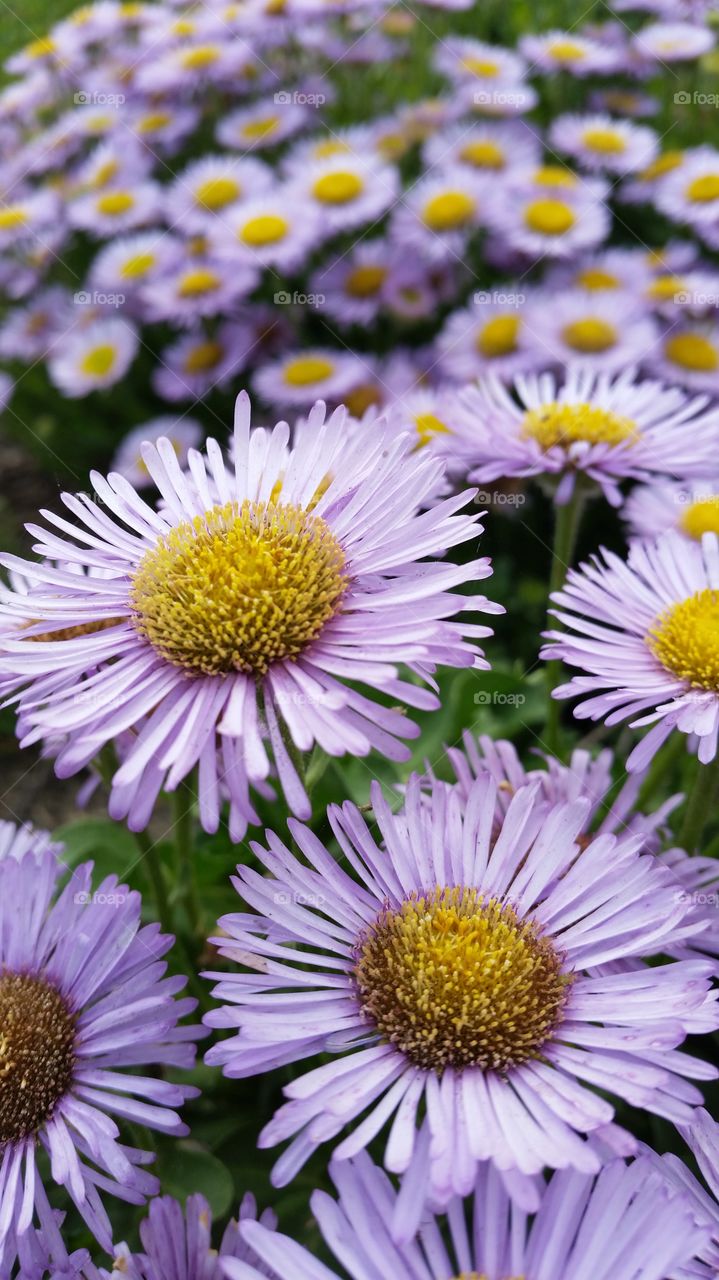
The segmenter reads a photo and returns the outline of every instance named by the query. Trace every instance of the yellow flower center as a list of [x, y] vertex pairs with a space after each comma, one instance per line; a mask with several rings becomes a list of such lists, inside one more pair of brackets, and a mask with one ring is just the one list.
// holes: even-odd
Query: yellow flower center
[[665, 356], [671, 361], [684, 369], [695, 372], [712, 372], [719, 367], [719, 355], [716, 348], [709, 339], [698, 333], [680, 333], [671, 337], [666, 341], [664, 349]]
[[257, 140], [269, 137], [279, 129], [280, 123], [280, 118], [275, 115], [248, 122], [243, 126], [242, 132], [242, 136], [250, 140]]
[[357, 198], [364, 189], [364, 182], [360, 176], [350, 171], [338, 171], [323, 175], [314, 182], [313, 189], [313, 195], [323, 203], [334, 204], [345, 204]]
[[559, 40], [550, 45], [549, 50], [550, 55], [557, 61], [562, 62], [580, 60], [585, 57], [585, 51], [582, 46], [570, 40]]
[[96, 170], [92, 184], [97, 189], [101, 188], [117, 176], [120, 167], [118, 159], [109, 159]]
[[245, 501], [240, 505], [232, 503], [215, 507], [168, 532], [142, 559], [133, 578], [130, 598], [136, 628], [164, 659], [194, 675], [264, 674], [273, 662], [295, 659], [317, 636], [338, 610], [348, 582], [343, 549], [324, 520], [295, 505]]
[[111, 372], [116, 358], [116, 350], [111, 344], [103, 344], [87, 352], [81, 362], [80, 368], [82, 373], [92, 377], [103, 377]]
[[687, 535], [700, 542], [705, 533], [709, 532], [719, 534], [719, 495], [711, 495], [698, 499], [691, 503], [683, 513], [680, 522], [680, 526]]
[[248, 220], [239, 231], [239, 236], [249, 247], [260, 247], [277, 243], [285, 237], [289, 230], [289, 223], [279, 215], [273, 214], [264, 214]]
[[32, 41], [26, 46], [24, 51], [27, 56], [34, 60], [47, 56], [55, 52], [56, 48], [55, 42], [50, 36]]
[[188, 70], [203, 69], [212, 65], [217, 61], [220, 55], [220, 50], [218, 46], [209, 44], [197, 46], [184, 52], [181, 59], [181, 64], [183, 68]]
[[334, 371], [334, 365], [330, 360], [323, 357], [309, 356], [298, 358], [289, 362], [284, 368], [283, 376], [285, 383], [291, 386], [303, 387], [326, 380]]
[[27, 221], [27, 211], [21, 206], [18, 205], [0, 208], [0, 230], [9, 229], [24, 225]]
[[340, 154], [348, 154], [351, 150], [350, 145], [341, 139], [328, 138], [316, 143], [313, 148], [313, 155], [318, 159], [325, 159]]
[[74, 1068], [75, 1018], [59, 991], [43, 978], [7, 971], [0, 974], [0, 1149], [5, 1142], [21, 1141], [34, 1133], [51, 1117], [55, 1107], [71, 1086]]
[[130, 279], [139, 278], [147, 274], [155, 264], [156, 258], [153, 253], [148, 252], [135, 255], [126, 260], [121, 269], [120, 274], [122, 278]]
[[98, 212], [104, 215], [113, 216], [118, 216], [127, 212], [133, 208], [135, 203], [132, 193], [119, 191], [106, 194], [100, 197], [97, 201], [96, 207]]
[[499, 74], [500, 68], [496, 62], [490, 60], [469, 56], [462, 59], [461, 66], [472, 74], [481, 77], [493, 78]]
[[586, 129], [582, 135], [584, 144], [591, 150], [604, 154], [621, 154], [626, 148], [626, 142], [623, 136], [615, 130], [599, 128]]
[[686, 190], [687, 198], [694, 202], [702, 203], [709, 202], [719, 199], [719, 174], [707, 174], [696, 178], [690, 182]]
[[449, 191], [435, 195], [424, 206], [423, 219], [427, 226], [434, 231], [442, 232], [462, 228], [473, 216], [476, 209], [476, 204], [473, 198], [465, 192], [459, 191]]
[[190, 374], [204, 372], [214, 368], [219, 362], [224, 352], [224, 348], [220, 343], [213, 341], [207, 341], [199, 344], [190, 350], [184, 360], [183, 366], [185, 371]]
[[663, 301], [673, 298], [676, 293], [683, 291], [686, 287], [685, 282], [679, 277], [671, 275], [666, 275], [658, 278], [649, 285], [646, 291], [646, 295], [650, 300]]
[[349, 296], [357, 298], [366, 298], [374, 296], [379, 290], [384, 282], [388, 273], [386, 267], [368, 264], [356, 268], [349, 273], [345, 281], [345, 291]]
[[502, 170], [505, 166], [506, 158], [502, 148], [496, 143], [490, 140], [478, 141], [466, 143], [459, 153], [459, 158], [464, 162], [480, 169]]
[[615, 446], [626, 442], [635, 443], [640, 434], [636, 425], [631, 419], [623, 417], [601, 407], [584, 402], [565, 404], [554, 401], [527, 411], [522, 422], [522, 435], [536, 440], [544, 451], [558, 445], [567, 446], [577, 442]]
[[196, 203], [206, 209], [213, 210], [222, 208], [239, 198], [241, 191], [239, 183], [234, 179], [224, 176], [219, 176], [201, 183], [195, 191], [195, 197]]
[[563, 328], [561, 337], [566, 344], [573, 349], [583, 353], [592, 354], [599, 354], [609, 349], [616, 344], [618, 335], [614, 326], [601, 318], [588, 316], [570, 323]]
[[500, 357], [513, 353], [517, 348], [521, 318], [517, 315], [504, 315], [500, 314], [489, 320], [477, 335], [476, 340], [476, 348], [481, 355], [488, 358]]
[[538, 168], [534, 174], [534, 183], [540, 186], [551, 187], [557, 186], [568, 188], [573, 188], [577, 186], [578, 180], [577, 176], [573, 171], [559, 165], [545, 165]]
[[684, 153], [680, 150], [668, 150], [659, 156], [637, 176], [644, 181], [652, 181], [678, 168], [683, 163]]
[[212, 292], [219, 288], [222, 282], [220, 276], [215, 272], [206, 268], [199, 268], [183, 274], [178, 287], [178, 296], [183, 297], [195, 297]]
[[524, 209], [524, 220], [527, 227], [531, 230], [551, 236], [564, 234], [575, 224], [576, 218], [572, 209], [564, 201], [549, 199], [542, 199], [531, 203]]
[[382, 404], [382, 392], [376, 385], [368, 383], [360, 385], [344, 395], [344, 403], [352, 416], [361, 418], [370, 406]]
[[677, 678], [696, 688], [719, 692], [719, 591], [707, 588], [670, 607], [656, 620], [647, 637], [647, 643], [664, 668]]
[[474, 888], [438, 887], [425, 895], [409, 897], [398, 910], [384, 909], [373, 923], [359, 949], [354, 975], [363, 1014], [386, 1040], [396, 1045], [416, 1067], [440, 1072], [446, 1067], [505, 1071], [537, 1056], [560, 1022], [571, 979], [563, 973], [560, 955], [534, 922], [520, 917], [510, 905], [503, 904]]
[[418, 448], [428, 444], [434, 436], [441, 434], [450, 434], [449, 428], [435, 415], [431, 413], [416, 415], [414, 420], [418, 439]]
[[139, 133], [151, 133], [167, 127], [172, 122], [172, 116], [166, 112], [151, 113], [141, 118], [135, 126]]
[[613, 289], [620, 287], [622, 281], [615, 275], [600, 268], [587, 268], [578, 273], [575, 280], [576, 286], [591, 290]]

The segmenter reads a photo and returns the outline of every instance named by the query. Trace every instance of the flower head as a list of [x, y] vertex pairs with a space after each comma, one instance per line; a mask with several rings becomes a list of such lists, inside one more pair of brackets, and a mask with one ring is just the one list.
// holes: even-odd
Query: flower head
[[608, 551], [569, 573], [565, 587], [555, 595], [556, 615], [568, 630], [548, 633], [542, 657], [559, 659], [583, 672], [553, 691], [557, 698], [584, 696], [575, 709], [575, 716], [614, 724], [628, 719], [631, 727], [653, 726], [628, 756], [628, 770], [643, 769], [674, 729], [693, 736], [702, 764], [714, 759], [719, 738], [719, 546], [715, 535], [706, 534], [700, 545], [671, 532], [652, 542], [634, 542], [625, 560]]
[[163, 959], [173, 942], [154, 925], [140, 925], [141, 897], [109, 876], [93, 890], [90, 863], [75, 869], [68, 881], [54, 849], [43, 836], [0, 860], [0, 1059], [3, 1083], [0, 1099], [0, 1262], [10, 1267], [24, 1235], [38, 1225], [54, 1246], [59, 1237], [37, 1160], [41, 1149], [50, 1157], [51, 1180], [63, 1185], [101, 1247], [111, 1250], [111, 1227], [98, 1188], [139, 1204], [157, 1189], [157, 1181], [142, 1169], [152, 1156], [121, 1144], [114, 1116], [177, 1135], [187, 1131], [173, 1109], [197, 1090], [125, 1071], [129, 1067], [191, 1067], [199, 1028], [180, 1026], [178, 1020], [196, 1006], [193, 999], [174, 1000], [186, 980], [166, 977]]
[[[470, 606], [454, 587], [489, 576], [489, 563], [481, 559], [457, 566], [436, 556], [477, 536], [477, 515], [455, 515], [468, 499], [466, 493], [420, 511], [442, 472], [442, 464], [425, 454], [413, 454], [411, 436], [388, 437], [381, 427], [349, 436], [341, 409], [325, 423], [323, 404], [316, 405], [297, 445], [290, 448], [288, 424], [250, 434], [249, 401], [244, 393], [238, 400], [233, 469], [228, 470], [218, 445], [209, 440], [205, 454], [190, 453], [190, 472], [183, 473], [170, 439], [144, 446], [143, 461], [164, 502], [160, 513], [120, 475], [92, 476], [98, 499], [64, 496], [72, 520], [46, 513], [50, 528], [35, 529], [39, 553], [60, 563], [23, 562], [33, 591], [5, 591], [4, 614], [13, 635], [4, 637], [0, 668], [18, 689], [21, 730], [29, 742], [57, 727], [66, 741], [56, 760], [62, 777], [82, 769], [105, 744], [133, 729], [134, 734], [113, 781], [110, 809], [134, 828], [146, 825], [161, 786], [172, 790], [199, 765], [202, 822], [214, 831], [224, 795], [229, 795], [231, 829], [238, 839], [255, 816], [248, 787], [264, 786], [272, 768], [268, 746], [291, 808], [305, 817], [310, 809], [292, 755], [320, 744], [330, 755], [367, 754], [373, 747], [398, 760], [409, 754], [401, 739], [418, 733], [399, 708], [386, 708], [359, 691], [358, 684], [423, 709], [436, 706], [435, 695], [398, 677], [401, 662], [424, 681], [439, 662], [459, 667], [485, 663], [473, 641], [488, 629], [449, 619]], [[475, 595], [471, 607], [496, 613], [502, 609]]]
[[716, 962], [702, 960], [599, 971], [601, 966], [660, 953], [687, 911], [672, 873], [642, 849], [644, 834], [583, 838], [590, 808], [586, 798], [548, 808], [534, 784], [518, 789], [497, 826], [496, 783], [484, 773], [463, 797], [458, 789], [435, 783], [428, 796], [415, 776], [408, 785], [404, 810], [393, 816], [376, 784], [371, 795], [379, 834], [374, 837], [354, 804], [329, 808], [328, 821], [346, 862], [343, 868], [311, 832], [293, 821], [289, 827], [300, 853], [292, 854], [275, 833], [267, 833], [268, 848], [252, 846], [268, 875], [240, 865], [235, 886], [257, 915], [226, 916], [217, 945], [229, 958], [243, 957], [251, 972], [220, 975], [216, 996], [226, 1002], [206, 1020], [235, 1034], [211, 1048], [206, 1059], [240, 1078], [329, 1052], [334, 1059], [299, 1076], [284, 1090], [288, 1099], [260, 1135], [263, 1148], [292, 1138], [273, 1175], [280, 1186], [291, 1179], [316, 1147], [358, 1122], [334, 1150], [340, 1160], [355, 1154], [389, 1125], [383, 1161], [392, 1172], [409, 1174], [417, 1213], [424, 1195], [437, 1205], [472, 1189], [480, 1160], [491, 1158], [512, 1180], [524, 1203], [536, 1206], [536, 1188], [522, 1179], [547, 1165], [595, 1173], [601, 1161], [594, 1132], [625, 1153], [633, 1148], [631, 1136], [614, 1126], [610, 1094], [657, 1113], [690, 1118], [702, 1095], [679, 1077], [711, 1078], [715, 1069], [676, 1052], [697, 1009], [714, 1026], [718, 1016], [707, 984]]

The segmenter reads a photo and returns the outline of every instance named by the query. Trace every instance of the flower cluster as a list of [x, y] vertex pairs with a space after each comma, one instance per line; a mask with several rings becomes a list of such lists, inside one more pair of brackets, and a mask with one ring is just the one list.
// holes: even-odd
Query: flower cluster
[[[32, 435], [57, 458], [91, 456], [92, 470], [26, 525], [32, 545], [0, 554], [0, 697], [29, 763], [0, 829], [0, 1280], [715, 1280], [719, 1272], [719, 1126], [712, 1116], [719, 1006], [719, 162], [701, 86], [717, 61], [712, 5], [701, 0], [615, 0], [605, 18], [526, 32], [517, 17], [451, 0], [388, 8], [378, 0], [95, 0], [8, 58], [1, 95], [0, 410], [19, 424], [37, 392], [53, 410]], [[50, 773], [83, 782], [71, 816]], [[63, 401], [79, 421], [62, 436]]]

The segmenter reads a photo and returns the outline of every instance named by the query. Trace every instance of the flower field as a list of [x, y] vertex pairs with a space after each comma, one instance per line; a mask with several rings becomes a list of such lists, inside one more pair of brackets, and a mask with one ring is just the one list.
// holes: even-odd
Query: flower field
[[719, 1272], [719, 811], [719, 12], [706, 0], [621, 0], [589, 6], [444, 0], [105, 0], [48, 10], [32, 1], [0, 22], [0, 417], [0, 1280], [715, 1280]]

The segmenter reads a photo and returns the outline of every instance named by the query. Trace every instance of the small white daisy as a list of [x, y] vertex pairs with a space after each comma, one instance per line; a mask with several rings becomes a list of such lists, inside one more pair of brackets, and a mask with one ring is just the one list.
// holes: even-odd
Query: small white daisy
[[618, 309], [616, 299], [612, 293], [569, 290], [559, 296], [542, 291], [533, 297], [526, 311], [526, 322], [528, 334], [538, 359], [545, 364], [551, 363], [566, 364], [580, 361], [589, 369], [609, 372], [649, 359], [658, 341], [658, 331], [655, 321], [636, 304]]
[[345, 394], [366, 379], [367, 371], [364, 362], [351, 353], [319, 348], [304, 348], [300, 351], [289, 352], [256, 370], [253, 379], [256, 391], [267, 404], [280, 408], [284, 406], [309, 407], [318, 399], [335, 403], [342, 402]]
[[180, 224], [188, 230], [202, 232], [218, 217], [223, 217], [239, 201], [254, 198], [270, 188], [273, 181], [271, 170], [260, 161], [247, 157], [209, 155], [191, 163], [178, 176], [168, 189], [166, 202], [167, 216], [173, 225]]
[[128, 322], [118, 317], [96, 320], [82, 331], [73, 331], [55, 346], [47, 364], [50, 381], [68, 398], [78, 398], [92, 391], [111, 387], [125, 375], [137, 352], [139, 343], [137, 332]]
[[647, 126], [601, 114], [585, 115], [571, 113], [557, 117], [550, 126], [549, 141], [555, 149], [574, 158], [585, 168], [622, 175], [645, 169], [655, 158], [658, 152], [658, 138], [654, 130]]

